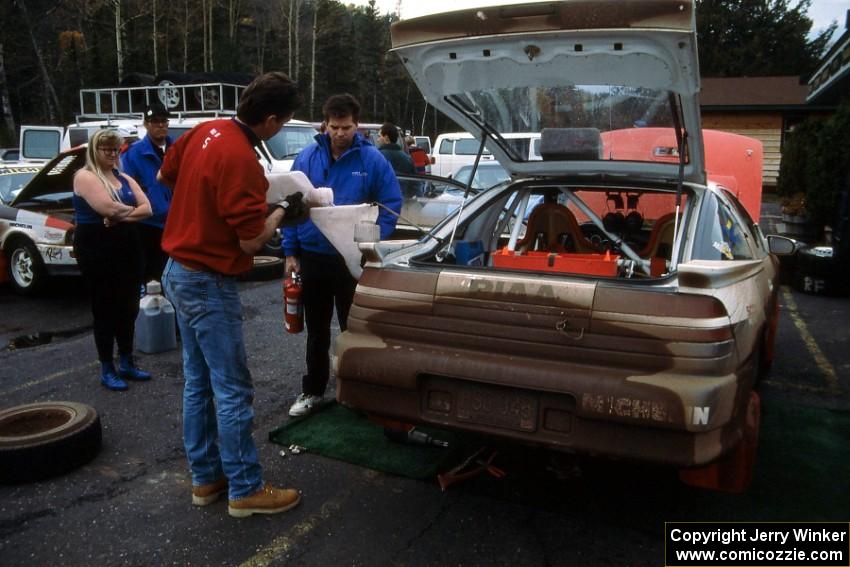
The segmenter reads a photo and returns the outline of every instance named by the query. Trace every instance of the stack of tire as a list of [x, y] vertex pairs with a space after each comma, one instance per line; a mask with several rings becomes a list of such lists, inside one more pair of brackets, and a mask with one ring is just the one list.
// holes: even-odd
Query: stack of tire
[[[190, 73], [170, 71], [165, 71], [155, 75], [134, 72], [128, 74], [121, 80], [121, 86], [133, 87], [150, 86], [158, 86], [155, 97], [172, 112], [178, 112], [204, 110], [210, 112], [235, 109], [237, 101], [236, 92], [227, 88], [223, 90], [211, 85], [202, 89], [184, 89], [179, 85], [198, 84], [212, 84], [219, 83], [246, 86], [253, 80], [254, 75], [240, 72], [216, 72]], [[134, 101], [134, 108], [144, 107], [143, 101]], [[184, 101], [184, 95], [189, 99]], [[223, 95], [226, 100], [220, 100]]]
[[792, 284], [796, 290], [809, 294], [835, 296], [846, 295], [850, 289], [848, 282], [850, 278], [850, 268], [838, 258], [833, 246], [814, 246], [801, 248], [795, 255], [796, 263]]
[[[160, 87], [157, 91], [157, 95], [161, 102], [171, 111], [190, 110], [199, 110], [214, 111], [235, 108], [237, 100], [234, 91], [227, 89], [222, 91], [213, 86], [191, 90], [192, 100], [181, 100], [184, 94], [190, 94], [178, 85], [220, 83], [247, 86], [255, 76], [246, 73], [230, 72], [187, 73], [173, 72], [162, 72], [155, 77], [153, 84]], [[226, 100], [221, 100], [222, 94]]]

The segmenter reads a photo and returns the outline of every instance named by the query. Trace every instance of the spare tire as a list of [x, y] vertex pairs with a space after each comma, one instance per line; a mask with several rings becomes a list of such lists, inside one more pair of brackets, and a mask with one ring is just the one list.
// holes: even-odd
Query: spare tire
[[159, 86], [156, 92], [159, 100], [167, 109], [173, 111], [184, 110], [185, 102], [182, 98], [182, 89], [176, 88], [175, 85], [191, 83], [191, 76], [187, 73], [172, 72], [168, 71], [157, 75], [154, 80], [154, 84]]
[[92, 460], [101, 449], [102, 435], [100, 419], [95, 409], [82, 403], [61, 401], [34, 403], [17, 406], [0, 411], [0, 483], [23, 483], [46, 479], [66, 473]]

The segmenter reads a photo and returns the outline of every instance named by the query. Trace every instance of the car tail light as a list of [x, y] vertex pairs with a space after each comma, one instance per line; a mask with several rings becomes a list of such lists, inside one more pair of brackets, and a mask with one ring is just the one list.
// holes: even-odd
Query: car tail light
[[698, 319], [722, 317], [728, 316], [726, 310], [722, 302], [712, 296], [643, 289], [637, 290], [604, 286], [600, 285], [597, 290], [593, 308], [596, 311], [627, 313], [635, 315], [675, 317]]

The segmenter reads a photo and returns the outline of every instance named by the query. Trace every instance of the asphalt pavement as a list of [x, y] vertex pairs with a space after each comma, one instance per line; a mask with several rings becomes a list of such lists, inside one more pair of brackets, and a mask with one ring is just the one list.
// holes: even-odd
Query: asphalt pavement
[[[312, 454], [279, 456], [280, 447], [266, 441], [268, 432], [286, 419], [286, 411], [300, 389], [305, 337], [283, 331], [280, 282], [246, 282], [241, 284], [249, 362], [255, 382], [255, 433], [267, 481], [303, 490], [303, 502], [297, 509], [277, 516], [256, 516], [240, 520], [228, 517], [225, 500], [201, 509], [191, 506], [189, 477], [181, 442], [181, 360], [179, 351], [138, 356], [139, 365], [156, 376], [150, 383], [131, 383], [129, 392], [114, 393], [100, 387], [86, 294], [77, 280], [60, 280], [45, 298], [18, 298], [7, 286], [0, 291], [0, 373], [0, 407], [49, 400], [77, 400], [97, 408], [103, 424], [103, 449], [93, 462], [67, 475], [43, 482], [0, 487], [0, 563], [4, 565], [658, 565], [663, 563], [663, 521], [708, 519], [847, 520], [847, 506], [800, 508], [798, 503], [783, 503], [782, 493], [794, 490], [814, 493], [816, 487], [769, 486], [771, 477], [758, 474], [750, 495], [739, 496], [707, 492], [680, 485], [673, 470], [630, 463], [578, 459], [522, 448], [505, 453], [506, 480], [483, 477], [442, 492], [437, 484], [392, 476]], [[776, 361], [763, 391], [764, 408], [775, 402], [850, 411], [850, 355], [848, 351], [850, 299], [813, 296], [782, 289], [782, 311]], [[781, 455], [760, 455], [763, 462], [781, 465]]]

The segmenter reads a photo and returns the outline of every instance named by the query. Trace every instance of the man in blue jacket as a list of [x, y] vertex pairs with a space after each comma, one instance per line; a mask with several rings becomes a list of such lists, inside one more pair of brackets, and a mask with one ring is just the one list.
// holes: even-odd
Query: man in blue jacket
[[143, 270], [144, 282], [153, 280], [160, 281], [168, 257], [161, 247], [162, 236], [171, 200], [171, 189], [156, 181], [156, 176], [162, 164], [165, 152], [173, 143], [172, 137], [168, 136], [169, 111], [161, 103], [153, 103], [145, 109], [143, 123], [147, 133], [142, 139], [131, 145], [121, 158], [122, 170], [137, 181], [147, 196], [151, 204], [153, 215], [138, 224], [143, 250], [144, 269]]
[[[300, 273], [303, 286], [302, 300], [304, 306], [307, 331], [306, 361], [307, 373], [302, 380], [302, 392], [288, 411], [290, 416], [307, 415], [321, 403], [329, 377], [328, 353], [331, 339], [330, 326], [335, 305], [340, 329], [344, 331], [357, 283], [347, 269], [343, 258], [310, 220], [297, 226], [284, 229], [282, 246], [286, 257], [285, 274]], [[402, 199], [398, 181], [389, 163], [374, 146], [357, 132], [360, 104], [350, 93], [330, 97], [322, 107], [327, 131], [316, 135], [315, 142], [300, 152], [291, 170], [304, 172], [316, 187], [329, 187], [333, 189], [335, 206], [377, 202], [397, 213], [401, 211]], [[381, 239], [387, 239], [395, 228], [397, 216], [382, 207], [378, 217]]]

